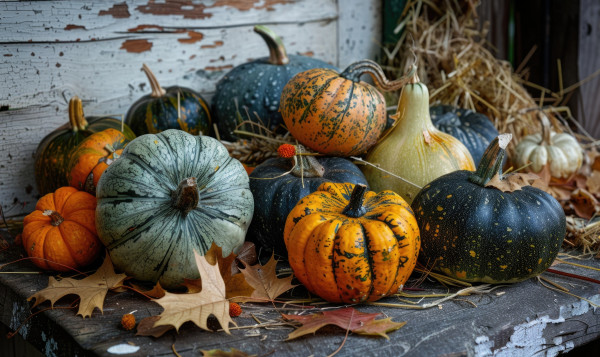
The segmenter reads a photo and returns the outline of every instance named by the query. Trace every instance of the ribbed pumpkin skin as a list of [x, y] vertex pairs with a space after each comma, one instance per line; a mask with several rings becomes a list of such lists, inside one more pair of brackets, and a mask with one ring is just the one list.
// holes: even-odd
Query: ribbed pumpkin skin
[[[40, 198], [36, 205], [35, 210], [24, 218], [22, 238], [23, 245], [32, 262], [39, 267], [46, 270], [67, 271], [84, 267], [94, 262], [99, 256], [103, 247], [97, 236], [95, 224], [95, 216], [96, 200], [94, 196], [71, 187], [62, 187], [57, 190]], [[52, 224], [52, 216], [47, 214], [50, 210], [56, 212], [65, 220], [56, 225]]]
[[103, 131], [93, 134], [85, 139], [72, 153], [69, 165], [69, 185], [94, 195], [96, 194], [96, 188], [99, 178], [108, 166], [108, 162], [113, 160], [121, 154], [123, 149], [129, 141], [120, 131], [110, 128]]
[[558, 253], [566, 232], [565, 214], [560, 204], [553, 197], [541, 190], [528, 186], [513, 192], [504, 192], [491, 187], [486, 188], [467, 180], [474, 173], [467, 171], [457, 171], [440, 177], [423, 188], [413, 201], [412, 206], [418, 221], [422, 241], [420, 259], [426, 264], [435, 264], [434, 268], [452, 277], [470, 282], [507, 283], [519, 281], [538, 275], [549, 267]]
[[289, 255], [289, 261], [295, 275], [308, 290], [326, 300], [332, 302], [357, 303], [363, 301], [373, 301], [397, 292], [398, 288], [405, 283], [415, 267], [420, 245], [419, 231], [416, 221], [408, 204], [398, 195], [391, 191], [387, 191], [376, 194], [370, 191], [366, 192], [363, 206], [366, 210], [365, 214], [357, 218], [350, 217], [342, 213], [347, 204], [354, 187], [350, 184], [324, 183], [313, 193], [303, 198], [290, 213], [286, 222], [284, 236]]
[[[122, 126], [122, 120], [110, 117], [90, 117], [86, 119], [89, 124], [84, 130], [73, 130], [72, 126], [68, 123], [55, 130], [42, 139], [38, 145], [35, 155], [35, 175], [38, 192], [42, 195], [52, 192], [61, 187], [69, 185], [69, 164], [71, 155], [73, 151], [86, 137], [109, 128], [120, 130]], [[123, 133], [127, 139], [132, 140], [136, 136], [127, 125], [123, 125]]]
[[488, 117], [483, 114], [474, 112], [468, 109], [458, 108], [448, 105], [438, 105], [430, 107], [430, 113], [432, 121], [436, 128], [454, 137], [464, 144], [469, 151], [477, 167], [485, 150], [493, 139], [499, 135], [498, 131]]
[[[254, 112], [258, 115], [261, 124], [273, 131], [278, 132], [284, 131], [282, 118], [279, 108], [281, 93], [286, 83], [295, 75], [306, 70], [314, 68], [328, 68], [335, 69], [335, 67], [323, 61], [303, 56], [289, 55], [289, 63], [282, 65], [271, 64], [266, 57], [249, 62], [236, 67], [222, 77], [217, 84], [215, 95], [211, 101], [212, 112], [221, 138], [232, 141], [238, 137], [233, 132], [239, 123], [237, 113], [241, 116], [242, 120], [259, 121]], [[245, 107], [248, 111], [248, 117]]]
[[[194, 135], [204, 134], [208, 135], [211, 129], [211, 116], [209, 108], [206, 102], [200, 94], [188, 88], [176, 86], [164, 88], [167, 93], [158, 97], [154, 97], [149, 94], [138, 99], [128, 110], [125, 121], [137, 136], [149, 133], [158, 133], [168, 129], [179, 129]], [[178, 109], [178, 92], [179, 94], [179, 112]]]
[[315, 151], [332, 156], [348, 156], [362, 154], [377, 142], [385, 127], [387, 119], [385, 101], [383, 95], [374, 87], [363, 82], [357, 82], [341, 77], [336, 71], [329, 69], [313, 69], [298, 74], [287, 83], [282, 92], [280, 108], [286, 126], [290, 132], [299, 142]]
[[[99, 180], [97, 191], [98, 206], [96, 213], [97, 228], [101, 240], [107, 247], [114, 265], [130, 276], [143, 281], [159, 282], [164, 288], [176, 288], [187, 278], [194, 279], [199, 277], [194, 258], [194, 250], [203, 255], [214, 243], [222, 248], [223, 255], [227, 256], [241, 247], [253, 213], [253, 198], [249, 188], [248, 175], [240, 162], [230, 157], [226, 148], [215, 139], [207, 136], [194, 136], [183, 131], [172, 129], [158, 134], [149, 134], [140, 136], [127, 145], [119, 159], [109, 166]], [[173, 206], [173, 195], [182, 180], [196, 177], [199, 200], [196, 207], [186, 214]]]
[[268, 253], [272, 251], [287, 259], [287, 252], [283, 238], [284, 226], [288, 215], [300, 199], [313, 192], [324, 182], [345, 182], [355, 184], [361, 183], [367, 185], [367, 180], [357, 166], [347, 159], [334, 157], [322, 157], [317, 160], [326, 169], [323, 177], [299, 177], [291, 173], [283, 175], [291, 169], [290, 159], [280, 158], [271, 158], [256, 167], [250, 175], [250, 186], [255, 202], [254, 216], [248, 232], [248, 240], [253, 241], [258, 248]]

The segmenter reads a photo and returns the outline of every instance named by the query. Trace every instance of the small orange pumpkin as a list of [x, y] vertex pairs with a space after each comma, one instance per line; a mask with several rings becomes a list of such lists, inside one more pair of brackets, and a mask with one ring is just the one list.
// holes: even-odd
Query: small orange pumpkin
[[34, 264], [45, 270], [68, 271], [72, 268], [77, 269], [93, 263], [101, 253], [102, 244], [98, 238], [95, 225], [96, 198], [90, 194], [71, 187], [61, 187], [54, 192], [44, 195], [37, 203], [34, 211], [24, 218], [22, 240], [25, 249]]
[[124, 148], [129, 141], [121, 132], [115, 129], [110, 128], [100, 132], [94, 133], [82, 141], [73, 152], [69, 164], [68, 176], [69, 185], [78, 189], [89, 193], [95, 195], [97, 183], [102, 174], [113, 160], [119, 157]]
[[420, 235], [417, 223], [411, 209], [403, 198], [392, 191], [384, 191], [377, 194], [368, 190], [365, 185], [355, 185], [348, 183], [327, 183], [322, 184], [315, 192], [301, 199], [288, 216], [284, 231], [284, 238], [288, 253], [289, 263], [300, 282], [311, 292], [330, 302], [358, 303], [364, 301], [374, 301], [397, 292], [400, 287], [405, 283], [415, 267], [420, 247]]

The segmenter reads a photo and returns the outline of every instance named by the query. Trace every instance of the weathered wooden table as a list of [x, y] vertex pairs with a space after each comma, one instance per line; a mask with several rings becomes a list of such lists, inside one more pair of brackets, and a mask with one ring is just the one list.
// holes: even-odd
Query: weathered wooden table
[[[125, 355], [146, 356], [174, 355], [174, 350], [182, 356], [199, 356], [201, 350], [221, 349], [228, 352], [231, 348], [260, 356], [327, 356], [343, 346], [336, 356], [531, 356], [535, 355], [554, 356], [600, 338], [600, 311], [594, 308], [600, 304], [600, 285], [576, 279], [548, 273], [542, 274], [585, 300], [545, 287], [536, 278], [508, 286], [500, 286], [490, 293], [457, 298], [425, 310], [417, 310], [367, 305], [355, 305], [360, 312], [381, 312], [397, 322], [407, 321], [406, 326], [389, 334], [390, 340], [350, 333], [344, 342], [346, 331], [336, 327], [326, 327], [313, 334], [290, 341], [285, 339], [294, 328], [285, 326], [269, 328], [257, 327], [252, 315], [263, 321], [278, 320], [280, 312], [270, 304], [243, 304], [244, 313], [233, 320], [242, 328], [231, 330], [231, 335], [219, 331], [211, 332], [202, 330], [191, 323], [184, 324], [178, 334], [173, 330], [159, 338], [136, 336], [134, 331], [126, 331], [119, 327], [122, 314], [134, 311], [138, 321], [145, 317], [158, 314], [163, 310], [159, 305], [130, 292], [108, 294], [104, 304], [104, 312], [95, 311], [91, 318], [76, 316], [76, 309], [50, 309], [47, 301], [34, 310], [25, 298], [48, 285], [48, 274], [14, 274], [10, 272], [37, 272], [36, 268], [28, 260], [2, 265], [0, 272], [0, 300], [1, 322], [12, 331], [18, 329], [18, 334], [47, 356], [114, 356], [117, 352], [136, 351]], [[20, 247], [13, 245], [0, 253], [0, 265], [22, 258], [24, 252]], [[554, 268], [600, 280], [600, 272], [562, 264]], [[426, 293], [444, 292], [438, 282], [425, 283]], [[583, 261], [584, 264], [600, 268], [600, 260]], [[64, 306], [75, 299], [66, 297], [55, 305]], [[394, 296], [381, 301], [387, 303], [403, 303]]]

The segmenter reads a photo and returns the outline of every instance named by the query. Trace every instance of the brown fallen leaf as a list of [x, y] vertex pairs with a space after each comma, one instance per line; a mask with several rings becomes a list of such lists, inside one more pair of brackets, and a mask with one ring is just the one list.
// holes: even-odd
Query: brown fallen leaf
[[493, 187], [498, 189], [504, 192], [513, 192], [519, 190], [526, 186], [531, 186], [534, 181], [541, 179], [538, 175], [531, 173], [514, 173], [503, 176], [501, 179], [497, 173], [484, 187]]
[[263, 266], [259, 264], [253, 265], [249, 265], [242, 261], [244, 268], [240, 270], [245, 278], [245, 280], [254, 290], [250, 296], [250, 300], [265, 301], [272, 301], [285, 292], [296, 286], [291, 284], [294, 275], [283, 278], [278, 278], [276, 272], [277, 260], [272, 256], [268, 262]]
[[160, 298], [164, 296], [166, 292], [162, 286], [157, 282], [155, 286], [152, 289], [148, 290], [143, 290], [143, 288], [134, 284], [131, 284], [131, 286], [134, 291], [146, 296], [148, 296], [155, 299]]
[[57, 281], [54, 277], [49, 277], [49, 282], [48, 287], [37, 292], [28, 298], [28, 301], [35, 299], [34, 307], [47, 300], [51, 302], [52, 307], [57, 300], [67, 295], [74, 294], [80, 296], [79, 309], [77, 315], [82, 315], [83, 318], [90, 316], [95, 308], [99, 308], [102, 313], [103, 305], [106, 294], [110, 290], [114, 290], [121, 287], [126, 275], [124, 274], [116, 274], [109, 256], [107, 253], [103, 263], [95, 273], [83, 279], [65, 278]]
[[184, 322], [190, 321], [194, 323], [199, 327], [205, 330], [210, 330], [207, 325], [208, 318], [212, 315], [216, 317], [224, 331], [229, 334], [229, 324], [236, 325], [229, 315], [229, 302], [226, 298], [226, 290], [225, 283], [220, 273], [218, 263], [214, 265], [209, 264], [206, 257], [194, 252], [199, 274], [202, 278], [202, 291], [195, 293], [186, 293], [180, 294], [167, 292], [163, 298], [152, 300], [161, 305], [164, 309], [154, 327], [165, 325], [172, 325], [177, 331]]
[[586, 190], [581, 189], [577, 189], [572, 192], [570, 199], [570, 204], [577, 216], [588, 220], [592, 218], [596, 213], [600, 211], [600, 204], [596, 198], [592, 194]]
[[589, 192], [595, 195], [600, 195], [600, 171], [598, 171], [594, 170], [588, 178], [587, 176], [586, 185], [586, 186]]
[[285, 319], [298, 322], [303, 325], [288, 335], [287, 341], [307, 334], [314, 333], [319, 329], [327, 325], [335, 325], [345, 330], [349, 330], [355, 333], [366, 335], [375, 335], [384, 337], [389, 340], [387, 333], [398, 329], [404, 326], [406, 322], [397, 323], [392, 321], [390, 317], [376, 320], [376, 317], [383, 316], [381, 313], [365, 313], [358, 311], [351, 307], [336, 310], [319, 312], [307, 315], [291, 315], [281, 314]]
[[170, 325], [163, 325], [155, 326], [156, 322], [160, 320], [160, 316], [151, 316], [143, 319], [138, 323], [136, 335], [143, 336], [151, 336], [157, 338], [161, 336], [165, 333], [175, 328]]
[[207, 350], [201, 350], [202, 354], [203, 357], [254, 357], [258, 355], [250, 355], [234, 348], [230, 348], [232, 349], [228, 352], [221, 350], [216, 349], [205, 351]]

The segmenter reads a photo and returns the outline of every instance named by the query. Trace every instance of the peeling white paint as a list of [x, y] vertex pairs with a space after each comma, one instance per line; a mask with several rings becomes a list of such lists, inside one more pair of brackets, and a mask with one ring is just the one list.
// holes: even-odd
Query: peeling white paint
[[47, 337], [44, 331], [42, 331], [41, 334], [41, 338], [44, 343], [45, 341], [45, 344], [43, 349], [43, 353], [44, 353], [46, 357], [58, 357], [58, 344], [56, 340], [55, 341], [53, 337]]
[[124, 354], [136, 353], [140, 348], [141, 347], [137, 346], [126, 344], [120, 344], [109, 347], [107, 350], [108, 353], [121, 355]]
[[17, 330], [20, 326], [19, 333], [23, 338], [27, 338], [29, 331], [29, 327], [30, 327], [28, 322], [24, 322], [28, 314], [26, 306], [23, 306], [16, 302], [13, 302], [13, 306], [12, 311], [10, 325], [9, 327], [13, 330]]

